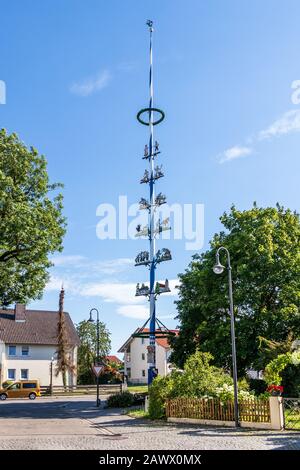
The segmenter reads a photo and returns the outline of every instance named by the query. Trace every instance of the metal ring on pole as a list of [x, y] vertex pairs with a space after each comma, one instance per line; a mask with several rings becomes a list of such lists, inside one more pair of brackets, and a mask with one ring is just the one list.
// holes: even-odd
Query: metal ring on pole
[[161, 109], [157, 108], [152, 108], [148, 107], [150, 108], [145, 108], [140, 110], [137, 115], [137, 120], [142, 124], [148, 126], [150, 125], [150, 121], [147, 122], [141, 119], [141, 115], [145, 113], [151, 114], [149, 113], [153, 112], [157, 112], [160, 114], [160, 118], [153, 122], [152, 124], [153, 126], [158, 124], [162, 122], [165, 117], [165, 114]]
[[141, 332], [133, 333], [132, 336], [133, 338], [137, 337], [138, 338], [150, 338], [148, 337], [153, 336], [157, 339], [168, 338], [172, 336], [176, 336], [177, 335], [173, 332], [169, 331], [162, 331], [160, 332], [158, 331], [150, 333], [151, 332]]

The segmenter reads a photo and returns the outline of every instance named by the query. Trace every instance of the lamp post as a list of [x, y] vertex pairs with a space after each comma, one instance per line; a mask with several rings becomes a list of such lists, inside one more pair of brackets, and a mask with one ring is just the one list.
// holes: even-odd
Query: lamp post
[[213, 268], [214, 274], [222, 274], [225, 268], [220, 262], [220, 251], [222, 250], [226, 252], [227, 258], [228, 277], [229, 289], [230, 310], [231, 330], [232, 357], [233, 371], [234, 395], [234, 404], [235, 426], [239, 428], [239, 420], [238, 397], [237, 372], [236, 355], [235, 333], [234, 310], [233, 300], [232, 281], [230, 254], [227, 248], [222, 246], [218, 248], [216, 255], [216, 263]]
[[[93, 307], [90, 311], [90, 317], [88, 321], [92, 323], [94, 322], [94, 320], [92, 314], [95, 311], [97, 315], [96, 325], [97, 335], [96, 355], [96, 359], [97, 365], [99, 362], [99, 335], [100, 337], [99, 328], [99, 313], [98, 309], [94, 308]], [[99, 391], [99, 374], [97, 374], [96, 379], [97, 387], [97, 391], [96, 406], [98, 407], [100, 406]]]
[[50, 395], [54, 394], [53, 393], [53, 364], [54, 358], [52, 355], [50, 363], [50, 388], [49, 386], [50, 390]]

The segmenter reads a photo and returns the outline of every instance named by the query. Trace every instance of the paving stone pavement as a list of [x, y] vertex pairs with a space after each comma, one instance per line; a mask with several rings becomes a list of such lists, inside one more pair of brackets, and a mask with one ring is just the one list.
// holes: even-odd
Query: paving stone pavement
[[266, 450], [271, 449], [286, 450], [300, 450], [300, 432], [234, 429], [188, 425], [178, 425], [131, 418], [117, 410], [97, 409], [94, 404], [94, 400], [87, 398], [72, 399], [51, 399], [37, 400], [33, 403], [26, 400], [10, 401], [0, 404], [0, 449], [31, 449], [50, 449], [54, 450], [69, 449], [127, 450], [131, 449], [150, 450], [210, 450], [223, 449]]

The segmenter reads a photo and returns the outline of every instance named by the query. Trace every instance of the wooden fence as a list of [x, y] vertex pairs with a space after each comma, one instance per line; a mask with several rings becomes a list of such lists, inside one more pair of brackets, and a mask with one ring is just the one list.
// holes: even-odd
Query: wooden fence
[[[62, 386], [52, 386], [52, 394], [49, 386], [42, 386], [41, 391], [42, 395], [56, 395], [54, 396], [63, 395], [96, 395], [97, 385], [78, 385], [76, 386], [68, 386], [65, 388]], [[99, 384], [99, 391], [100, 395], [109, 395], [123, 391], [122, 390], [122, 384]]]
[[[218, 399], [194, 398], [178, 398], [167, 400], [166, 405], [166, 414], [168, 418], [184, 418], [210, 420], [227, 421], [234, 421], [234, 405], [233, 401], [222, 402]], [[255, 399], [251, 400], [244, 400], [239, 402], [239, 415], [240, 421], [251, 422], [267, 423], [271, 422], [269, 400], [264, 400]]]

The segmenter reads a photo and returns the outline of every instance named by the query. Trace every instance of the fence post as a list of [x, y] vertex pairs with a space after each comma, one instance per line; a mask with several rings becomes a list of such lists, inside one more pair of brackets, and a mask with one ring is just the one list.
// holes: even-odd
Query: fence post
[[284, 423], [283, 402], [283, 398], [279, 396], [271, 396], [270, 398], [269, 396], [270, 411], [271, 425], [272, 429], [277, 430], [282, 430], [284, 427]]

